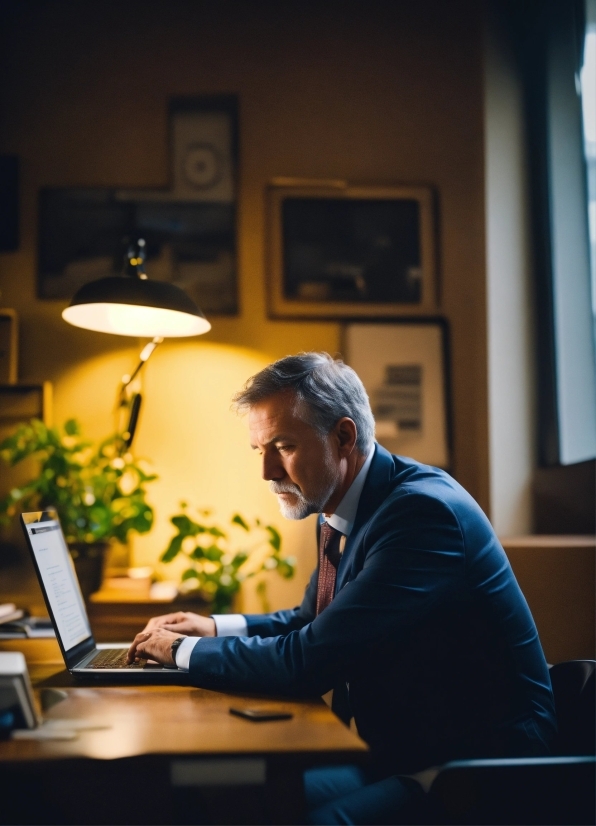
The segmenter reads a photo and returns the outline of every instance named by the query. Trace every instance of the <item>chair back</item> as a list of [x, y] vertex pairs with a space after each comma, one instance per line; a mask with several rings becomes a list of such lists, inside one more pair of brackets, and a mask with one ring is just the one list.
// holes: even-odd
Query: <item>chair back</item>
[[596, 777], [596, 758], [588, 756], [539, 758], [520, 758], [455, 761], [444, 765], [435, 779], [429, 793], [429, 806], [435, 819], [427, 821], [436, 824], [456, 824], [460, 826], [478, 826], [486, 824], [505, 826], [545, 826], [564, 826], [595, 823]]
[[592, 660], [574, 660], [551, 666], [550, 671], [558, 722], [558, 734], [550, 757], [523, 757], [453, 761], [442, 766], [430, 789], [429, 805], [436, 814], [433, 822], [462, 825], [495, 824], [594, 824], [596, 816], [595, 697], [596, 662]]
[[596, 751], [596, 660], [572, 660], [553, 665], [549, 670], [554, 694], [558, 726], [558, 733], [552, 752], [558, 755], [594, 755]]

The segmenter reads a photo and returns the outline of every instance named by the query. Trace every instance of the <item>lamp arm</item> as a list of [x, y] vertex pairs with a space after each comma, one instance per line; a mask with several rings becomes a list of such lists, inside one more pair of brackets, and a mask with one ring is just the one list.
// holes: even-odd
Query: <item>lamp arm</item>
[[127, 390], [141, 370], [143, 366], [155, 350], [158, 345], [163, 342], [163, 337], [157, 336], [142, 349], [139, 362], [132, 374], [123, 376], [122, 382], [118, 393], [117, 410], [130, 406], [130, 413], [128, 419], [128, 423], [122, 435], [122, 441], [119, 452], [130, 449], [134, 437], [140, 410], [142, 398], [140, 393], [133, 393], [131, 399], [127, 398]]
[[123, 434], [124, 446], [126, 450], [130, 450], [135, 433], [139, 415], [142, 399], [141, 393], [136, 393], [133, 397], [128, 425], [125, 432]]
[[140, 354], [140, 359], [138, 364], [132, 374], [123, 376], [122, 383], [119, 392], [118, 406], [122, 406], [125, 402], [126, 389], [134, 380], [146, 362], [148, 360], [159, 344], [163, 342], [163, 337], [157, 336], [143, 348]]

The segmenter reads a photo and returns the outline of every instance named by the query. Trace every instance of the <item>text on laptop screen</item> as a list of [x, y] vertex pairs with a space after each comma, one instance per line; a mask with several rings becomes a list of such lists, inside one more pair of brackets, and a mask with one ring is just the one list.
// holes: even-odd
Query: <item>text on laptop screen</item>
[[64, 649], [68, 650], [92, 635], [79, 586], [60, 525], [57, 521], [50, 520], [28, 524], [27, 529], [40, 574], [42, 579]]

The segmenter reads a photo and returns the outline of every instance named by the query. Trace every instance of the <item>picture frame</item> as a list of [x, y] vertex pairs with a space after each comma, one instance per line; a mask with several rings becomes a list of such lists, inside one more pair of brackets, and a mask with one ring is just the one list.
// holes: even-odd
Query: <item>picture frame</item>
[[0, 385], [11, 385], [16, 383], [18, 379], [18, 317], [16, 311], [12, 309], [0, 309]]
[[47, 381], [40, 384], [22, 384], [0, 385], [0, 438], [4, 438], [15, 426], [34, 418], [42, 420], [49, 428], [53, 423], [53, 386], [51, 382]]
[[331, 319], [428, 316], [437, 314], [439, 307], [435, 232], [435, 196], [430, 186], [352, 186], [342, 181], [303, 181], [288, 179], [274, 179], [267, 188], [267, 284], [269, 315], [274, 318], [319, 318]]
[[150, 279], [172, 283], [184, 289], [207, 315], [237, 315], [239, 311], [237, 268], [238, 98], [232, 95], [171, 98], [168, 109], [169, 125], [170, 180], [167, 187], [126, 189], [113, 187], [43, 187], [39, 193], [38, 270], [38, 297], [46, 299], [69, 299], [84, 284], [103, 277], [121, 274], [124, 255], [130, 241], [142, 238], [146, 241], [148, 275]]
[[451, 466], [450, 405], [448, 358], [448, 329], [444, 319], [425, 322], [405, 321], [401, 322], [349, 323], [342, 328], [342, 352], [346, 361], [360, 377], [368, 394], [375, 419], [377, 441], [391, 453], [408, 456], [421, 462], [449, 470]]

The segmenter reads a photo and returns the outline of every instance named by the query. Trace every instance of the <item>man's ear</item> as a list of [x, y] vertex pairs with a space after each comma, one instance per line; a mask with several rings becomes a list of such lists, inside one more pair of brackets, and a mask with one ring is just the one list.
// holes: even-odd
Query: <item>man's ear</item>
[[350, 417], [342, 417], [336, 424], [334, 428], [335, 435], [337, 439], [339, 454], [341, 458], [345, 458], [349, 456], [356, 446], [357, 434], [357, 428], [355, 423]]

